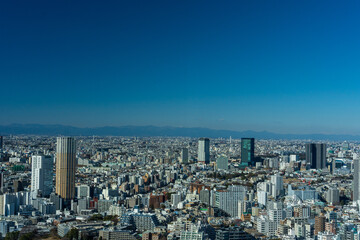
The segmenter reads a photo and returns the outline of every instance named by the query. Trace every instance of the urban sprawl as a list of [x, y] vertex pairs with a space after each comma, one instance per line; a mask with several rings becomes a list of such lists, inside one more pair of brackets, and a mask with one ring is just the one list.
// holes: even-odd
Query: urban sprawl
[[0, 236], [4, 239], [94, 239], [193, 240], [278, 239], [359, 240], [360, 166], [360, 143], [300, 140], [265, 140], [250, 138], [234, 139], [224, 138], [118, 137], [61, 137], [20, 135], [0, 137]]

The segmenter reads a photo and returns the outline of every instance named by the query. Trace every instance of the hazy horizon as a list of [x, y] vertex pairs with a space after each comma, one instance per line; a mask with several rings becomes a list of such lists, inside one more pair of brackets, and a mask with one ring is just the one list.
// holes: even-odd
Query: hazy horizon
[[[130, 127], [139, 128], [144, 127], [167, 128], [171, 128], [182, 129], [180, 128], [189, 129], [201, 129], [218, 131], [222, 131], [239, 132], [239, 133], [244, 132], [265, 133], [285, 135], [327, 135], [331, 136], [342, 135], [356, 136], [360, 136], [360, 134], [352, 133], [346, 133], [312, 132], [280, 132], [265, 130], [242, 129], [238, 130], [237, 129], [215, 128], [211, 128], [200, 126], [189, 126], [191, 127], [183, 126], [159, 125], [133, 125], [129, 124], [125, 125], [110, 125], [88, 126], [81, 126], [61, 124], [61, 123], [57, 124], [53, 124], [25, 123], [26, 124], [20, 123], [13, 123], [9, 124], [0, 124], [0, 127], [23, 126], [37, 126], [41, 127], [48, 126], [57, 126], [74, 128], [85, 129], [111, 128], [119, 128]], [[1, 135], [1, 130], [0, 133]]]

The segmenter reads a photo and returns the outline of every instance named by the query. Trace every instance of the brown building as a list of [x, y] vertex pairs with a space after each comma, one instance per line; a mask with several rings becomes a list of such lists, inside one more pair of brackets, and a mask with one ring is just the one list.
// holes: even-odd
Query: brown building
[[203, 185], [205, 184], [199, 183], [191, 183], [190, 186], [190, 192], [194, 193], [192, 192], [196, 191], [197, 193], [201, 193], [199, 192], [203, 189], [208, 189], [210, 192], [211, 188], [208, 186]]
[[165, 202], [165, 198], [164, 194], [155, 195], [151, 194], [149, 200], [149, 207], [153, 209], [157, 209], [160, 208], [160, 204], [164, 202]]
[[249, 213], [242, 213], [241, 216], [241, 220], [244, 221], [249, 221], [250, 223], [251, 219], [251, 214]]
[[56, 193], [62, 198], [66, 200], [74, 199], [75, 195], [75, 182], [76, 160], [76, 146], [75, 139], [71, 137], [57, 137], [56, 166]]
[[316, 235], [318, 235], [319, 232], [324, 232], [325, 230], [325, 216], [321, 215], [319, 216], [315, 216], [315, 220], [314, 233]]
[[13, 183], [14, 192], [19, 192], [24, 190], [23, 183], [22, 181], [18, 180], [14, 180]]
[[162, 233], [147, 231], [142, 234], [142, 240], [166, 240], [166, 235]]

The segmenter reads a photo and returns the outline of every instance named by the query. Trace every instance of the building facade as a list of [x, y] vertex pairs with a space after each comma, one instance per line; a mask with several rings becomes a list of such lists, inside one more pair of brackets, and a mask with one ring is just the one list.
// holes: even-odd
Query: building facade
[[241, 141], [241, 164], [244, 166], [251, 166], [255, 165], [254, 152], [254, 142], [255, 142], [254, 138], [242, 138]]
[[310, 143], [306, 144], [306, 162], [310, 164], [310, 168], [313, 169], [322, 169], [326, 168], [326, 144], [319, 144]]
[[205, 164], [209, 164], [210, 162], [210, 142], [209, 138], [200, 138], [198, 142], [198, 162], [204, 163]]
[[225, 156], [223, 155], [219, 157], [216, 160], [216, 165], [218, 170], [228, 170], [228, 158]]
[[35, 155], [37, 156], [32, 156], [32, 162], [31, 185], [31, 191], [37, 194], [39, 193], [43, 196], [49, 196], [51, 193], [53, 189], [53, 159], [51, 156]]
[[76, 160], [76, 143], [74, 138], [68, 137], [57, 137], [56, 166], [56, 192], [60, 197], [66, 199], [64, 200], [69, 200], [75, 198], [75, 182]]

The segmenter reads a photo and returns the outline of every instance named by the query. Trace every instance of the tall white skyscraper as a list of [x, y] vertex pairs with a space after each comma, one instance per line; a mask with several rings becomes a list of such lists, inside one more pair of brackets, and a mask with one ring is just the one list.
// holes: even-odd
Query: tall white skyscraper
[[283, 177], [278, 174], [271, 176], [272, 191], [272, 196], [275, 198], [280, 195], [280, 194], [283, 190]]
[[210, 140], [207, 138], [200, 138], [198, 142], [198, 162], [204, 163], [205, 164], [209, 164], [210, 162]]
[[258, 191], [257, 194], [258, 203], [265, 206], [267, 202], [268, 196], [267, 192], [263, 191]]
[[32, 164], [31, 185], [31, 189], [35, 194], [39, 193], [43, 196], [49, 196], [51, 193], [53, 189], [53, 159], [51, 156], [35, 155], [36, 156], [32, 156]]

